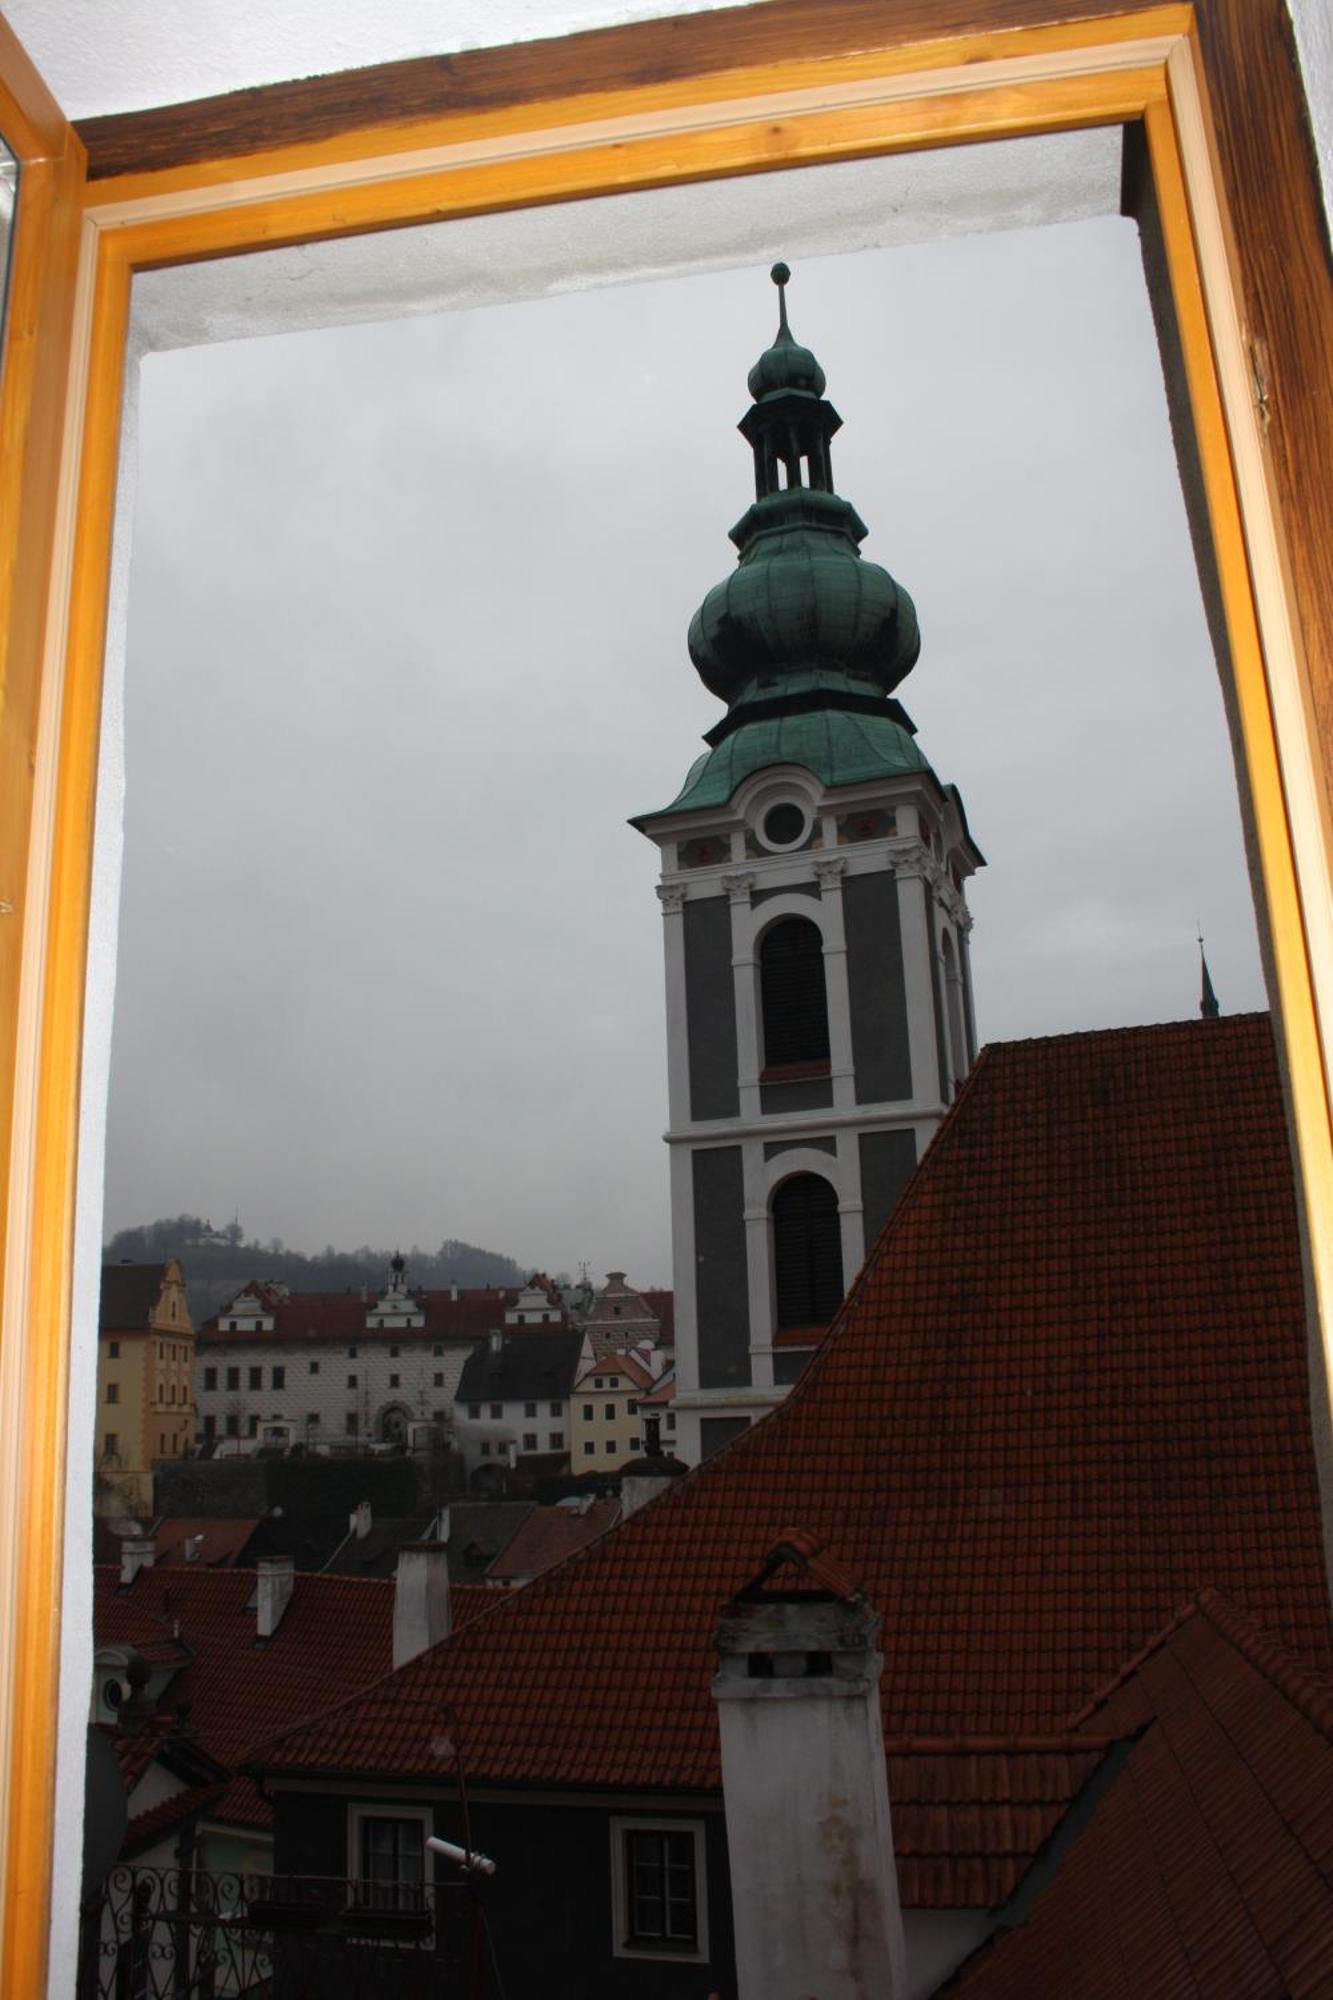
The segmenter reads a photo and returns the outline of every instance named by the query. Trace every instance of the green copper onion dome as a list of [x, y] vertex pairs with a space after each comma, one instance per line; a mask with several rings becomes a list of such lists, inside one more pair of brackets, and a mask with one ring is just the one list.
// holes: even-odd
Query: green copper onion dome
[[715, 743], [754, 717], [797, 707], [882, 708], [884, 700], [916, 663], [920, 642], [913, 601], [882, 567], [862, 559], [858, 547], [868, 531], [853, 507], [833, 490], [829, 442], [842, 421], [823, 395], [825, 376], [813, 354], [793, 340], [787, 320], [785, 290], [790, 273], [779, 263], [772, 274], [780, 295], [779, 333], [748, 376], [754, 403], [739, 426], [755, 454], [756, 501], [730, 534], [740, 553], [737, 569], [708, 594], [689, 626], [690, 657], [706, 686], [728, 704], [728, 717], [708, 734]]

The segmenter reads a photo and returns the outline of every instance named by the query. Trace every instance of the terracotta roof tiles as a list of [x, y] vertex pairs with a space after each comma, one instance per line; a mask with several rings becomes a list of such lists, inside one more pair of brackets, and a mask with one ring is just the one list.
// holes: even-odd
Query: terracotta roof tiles
[[1001, 1931], [963, 1966], [946, 1990], [970, 2000], [1138, 2000], [1145, 1994], [1248, 2000], [1259, 1994], [1318, 1997], [1328, 1994], [1333, 1945], [1333, 1692], [1212, 1592], [1205, 1592], [1116, 1683], [1096, 1712], [1092, 1726], [1141, 1732], [1125, 1764], [1020, 1927]]
[[1330, 1634], [1308, 1405], [1305, 1312], [1292, 1170], [1269, 1020], [1252, 1016], [998, 1045], [986, 1051], [902, 1199], [813, 1365], [784, 1406], [603, 1540], [511, 1597], [486, 1622], [267, 1749], [267, 1768], [425, 1774], [441, 1700], [464, 1717], [476, 1778], [533, 1785], [715, 1787], [719, 1774], [711, 1684], [718, 1610], [754, 1572], [786, 1522], [799, 1522], [856, 1576], [881, 1614], [887, 1738], [1056, 1732], [1189, 1595], [1211, 1582], [1307, 1661], [1328, 1663]]

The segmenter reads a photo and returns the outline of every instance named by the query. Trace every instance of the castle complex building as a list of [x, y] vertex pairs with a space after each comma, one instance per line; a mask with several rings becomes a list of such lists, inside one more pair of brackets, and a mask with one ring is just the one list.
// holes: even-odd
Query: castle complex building
[[781, 1398], [806, 1363], [975, 1057], [965, 881], [981, 863], [956, 788], [937, 779], [894, 692], [919, 656], [917, 619], [908, 593], [858, 551], [868, 529], [833, 485], [830, 444], [840, 425], [815, 356], [792, 337], [785, 305], [786, 267], [778, 264], [779, 333], [748, 376], [752, 405], [739, 426], [755, 457], [755, 501], [731, 532], [740, 563], [703, 601], [689, 629], [689, 654], [706, 687], [728, 705], [673, 803], [632, 822], [659, 846], [666, 958], [672, 1211], [677, 1325], [677, 1451], [689, 1463], [708, 1456]]

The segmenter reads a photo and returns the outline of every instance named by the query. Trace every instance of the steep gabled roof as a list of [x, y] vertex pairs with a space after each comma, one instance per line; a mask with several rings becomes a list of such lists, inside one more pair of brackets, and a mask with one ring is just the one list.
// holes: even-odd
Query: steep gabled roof
[[1306, 1322], [1292, 1172], [1269, 1020], [1252, 1016], [992, 1046], [983, 1056], [880, 1239], [825, 1345], [785, 1406], [593, 1547], [514, 1595], [498, 1612], [364, 1695], [266, 1747], [265, 1769], [427, 1775], [441, 1700], [464, 1719], [476, 1779], [546, 1786], [713, 1787], [720, 1779], [711, 1686], [718, 1610], [756, 1569], [785, 1523], [797, 1520], [857, 1577], [882, 1617], [886, 1738], [1056, 1733], [1191, 1594], [1211, 1582], [1311, 1663], [1329, 1661], [1330, 1633], [1308, 1402]]
[[1140, 1734], [1126, 1762], [1048, 1883], [1010, 1914], [1023, 1920], [999, 1933], [942, 1989], [965, 2000], [1028, 2000], [1034, 1995], [1086, 2000], [1141, 2000], [1141, 1995], [1198, 1995], [1200, 2000], [1246, 2000], [1255, 1995], [1326, 1995], [1333, 1955], [1333, 1686], [1294, 1661], [1212, 1591], [1205, 1591], [1095, 1706], [1088, 1728]]
[[146, 1332], [159, 1301], [165, 1279], [166, 1267], [160, 1263], [120, 1263], [102, 1266], [99, 1327], [104, 1332]]
[[456, 1396], [459, 1403], [558, 1399], [568, 1397], [577, 1367], [582, 1335], [572, 1330], [512, 1328], [505, 1333], [498, 1352], [488, 1343], [475, 1349], [464, 1365]]

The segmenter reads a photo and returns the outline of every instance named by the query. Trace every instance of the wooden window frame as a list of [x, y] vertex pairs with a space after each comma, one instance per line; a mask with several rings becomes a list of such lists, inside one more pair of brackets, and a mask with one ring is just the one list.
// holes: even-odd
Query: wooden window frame
[[0, 126], [22, 169], [0, 413], [0, 1219], [0, 1523], [0, 1988], [17, 1994], [45, 1989], [51, 1891], [57, 1677], [81, 1047], [105, 619], [131, 279], [137, 270], [320, 238], [750, 172], [1107, 123], [1143, 123], [1229, 645], [1246, 803], [1266, 909], [1271, 968], [1305, 1207], [1321, 1376], [1333, 1313], [1333, 1172], [1327, 1054], [1333, 1039], [1333, 911], [1327, 762], [1333, 741], [1333, 424], [1327, 393], [1333, 353], [1322, 214], [1283, 0], [1204, 0], [1131, 9], [1107, 0], [770, 0], [766, 5], [242, 93], [213, 103], [69, 126], [7, 26], [0, 20]]

